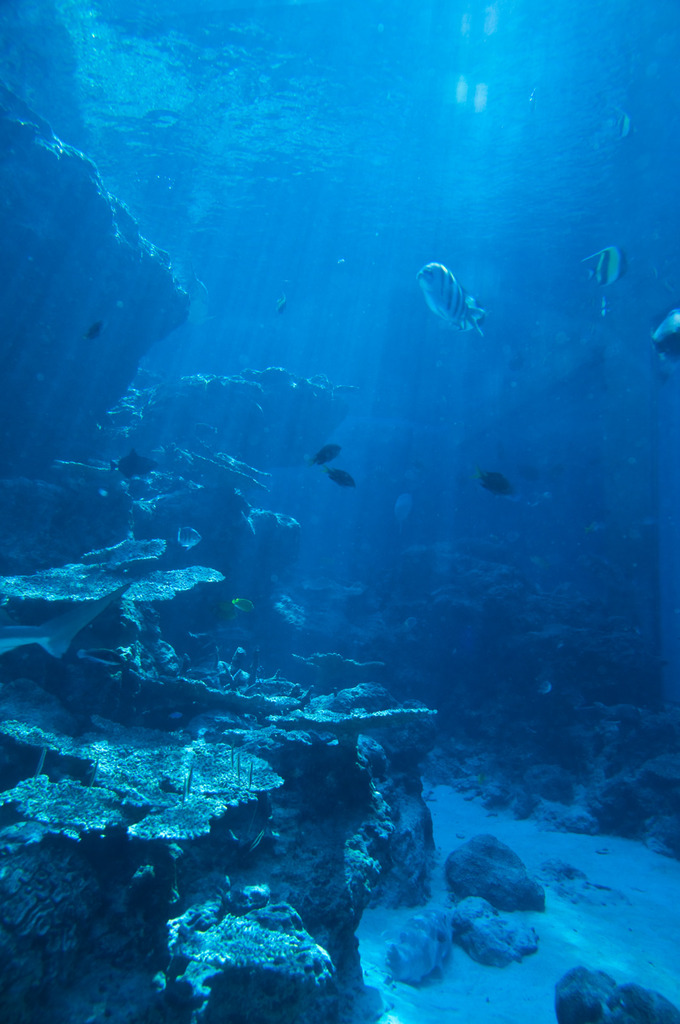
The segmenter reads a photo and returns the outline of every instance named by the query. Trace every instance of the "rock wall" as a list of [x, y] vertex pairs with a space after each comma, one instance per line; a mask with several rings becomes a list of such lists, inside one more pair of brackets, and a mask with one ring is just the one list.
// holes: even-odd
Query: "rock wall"
[[105, 189], [94, 165], [81, 153], [58, 140], [46, 124], [0, 84], [0, 231], [4, 242], [0, 251], [0, 355], [4, 371], [0, 406], [0, 475], [32, 475], [42, 472], [54, 458], [84, 457], [95, 452], [98, 425], [129, 384], [146, 349], [186, 320], [190, 300], [173, 279], [167, 255], [140, 236], [132, 216]]

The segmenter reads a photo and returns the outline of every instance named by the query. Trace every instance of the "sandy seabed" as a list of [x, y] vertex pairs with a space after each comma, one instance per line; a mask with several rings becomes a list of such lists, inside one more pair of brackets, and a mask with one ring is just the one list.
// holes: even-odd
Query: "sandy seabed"
[[[450, 906], [444, 875], [444, 864], [449, 852], [478, 833], [491, 833], [518, 853], [531, 875], [537, 875], [546, 889], [546, 912], [526, 912], [501, 915], [533, 926], [539, 937], [538, 952], [504, 968], [483, 966], [470, 959], [457, 945], [444, 968], [417, 986], [391, 981], [385, 960], [387, 946], [420, 908], [372, 909], [365, 912], [358, 933], [365, 984], [370, 987], [379, 1024], [439, 1024], [450, 1021], [502, 1024], [555, 1024], [554, 985], [567, 970], [579, 965], [609, 973], [618, 984], [632, 982], [657, 991], [680, 1008], [680, 862], [655, 853], [640, 843], [615, 837], [543, 831], [531, 820], [517, 820], [505, 813], [489, 812], [477, 799], [469, 799], [446, 785], [425, 788], [425, 797], [433, 817], [436, 858], [428, 907]], [[577, 883], [566, 894], [558, 883], [544, 877], [540, 866], [549, 859], [561, 860], [585, 873], [589, 884]]]

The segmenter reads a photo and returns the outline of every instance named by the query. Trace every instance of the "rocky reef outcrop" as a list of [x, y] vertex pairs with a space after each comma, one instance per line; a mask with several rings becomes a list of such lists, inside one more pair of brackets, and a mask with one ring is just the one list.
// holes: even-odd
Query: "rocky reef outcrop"
[[[256, 643], [276, 614], [278, 579], [295, 560], [300, 527], [294, 519], [250, 502], [266, 494], [269, 473], [244, 462], [237, 421], [202, 406], [204, 427], [194, 431], [205, 383], [192, 381], [130, 388], [98, 438], [96, 454], [82, 460], [61, 458], [42, 476], [5, 477], [2, 519], [13, 542], [2, 555], [0, 588], [5, 604], [0, 700], [0, 854], [2, 858], [0, 942], [7, 1012], [17, 1021], [32, 1021], [39, 1005], [48, 1005], [55, 1024], [101, 1014], [116, 1024], [133, 1020], [270, 1024], [338, 1020], [362, 985], [355, 932], [363, 911], [383, 883], [384, 898], [418, 902], [426, 891], [432, 840], [431, 822], [420, 792], [418, 763], [433, 743], [433, 713], [418, 701], [398, 702], [369, 676], [381, 665], [332, 659], [331, 686], [264, 672]], [[265, 447], [282, 388], [288, 402], [302, 401], [298, 423], [339, 415], [341, 407], [329, 382], [305, 382], [280, 370], [206, 384], [219, 397], [257, 394], [267, 411], [256, 450], [266, 460], [279, 458]], [[161, 425], [172, 419], [172, 395], [178, 399], [177, 429], [165, 436]], [[303, 666], [323, 678], [328, 658]], [[124, 456], [133, 442], [151, 455]], [[164, 416], [151, 410], [160, 393]]]
[[140, 235], [136, 224], [125, 207], [106, 190], [94, 165], [81, 153], [55, 137], [47, 124], [0, 84], [0, 229], [3, 241], [0, 257], [0, 351], [3, 367], [2, 401], [0, 405], [0, 474], [33, 476], [44, 471], [54, 458], [90, 455], [104, 417], [135, 375], [140, 358], [152, 344], [181, 324], [188, 316], [189, 298], [173, 278], [168, 256]]
[[[335, 1021], [361, 983], [355, 930], [380, 874], [389, 864], [389, 843], [396, 826], [392, 806], [382, 789], [395, 768], [384, 751], [389, 739], [416, 759], [422, 751], [432, 713], [422, 706], [376, 708], [384, 694], [364, 689], [342, 693], [335, 711], [325, 697], [307, 699], [295, 685], [279, 678], [262, 681], [254, 695], [225, 670], [223, 681], [187, 677], [183, 686], [194, 689], [194, 717], [175, 730], [148, 729], [86, 714], [88, 686], [82, 682], [59, 696], [24, 678], [3, 687], [0, 744], [0, 844], [5, 868], [0, 883], [4, 909], [0, 925], [6, 1010], [18, 1021], [31, 1020], [37, 1006], [49, 1003], [54, 1021], [74, 1020], [75, 1006], [101, 1004], [108, 1020], [127, 1021], [127, 1009], [117, 1001], [121, 989], [143, 1019], [171, 1021], [290, 1022]], [[138, 675], [139, 707], [152, 703], [155, 685]], [[122, 669], [101, 659], [102, 672], [121, 684]], [[113, 634], [128, 627], [120, 614], [110, 617], [107, 628]], [[51, 937], [58, 932], [65, 944], [57, 957]], [[102, 682], [90, 677], [89, 693]], [[49, 877], [56, 863], [58, 879]]]
[[[678, 746], [680, 739], [680, 711], [662, 702], [661, 662], [651, 639], [630, 619], [612, 612], [606, 603], [563, 586], [547, 592], [526, 577], [499, 544], [473, 551], [469, 546], [442, 542], [405, 548], [390, 570], [372, 583], [315, 578], [297, 580], [278, 589], [272, 625], [304, 680], [330, 690], [347, 674], [372, 673], [376, 679], [389, 679], [389, 690], [401, 701], [419, 694], [438, 710], [438, 745], [428, 759], [427, 778], [452, 783], [480, 796], [489, 808], [511, 808], [518, 817], [534, 816], [549, 828], [588, 833], [611, 832], [643, 840], [660, 852], [680, 857]], [[334, 637], [334, 650], [328, 651], [328, 636]]]

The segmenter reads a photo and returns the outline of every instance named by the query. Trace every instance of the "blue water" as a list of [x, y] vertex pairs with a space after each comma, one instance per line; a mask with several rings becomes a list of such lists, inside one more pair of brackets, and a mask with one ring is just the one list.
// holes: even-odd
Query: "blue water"
[[[333, 439], [358, 482], [354, 493], [323, 486], [302, 467], [273, 467], [269, 506], [298, 518], [302, 524], [301, 573], [333, 560], [338, 578], [364, 580], [393, 568], [395, 552], [411, 544], [493, 542], [541, 588], [572, 584], [587, 595], [607, 596], [607, 573], [625, 588], [626, 615], [669, 660], [666, 691], [675, 698], [680, 661], [673, 626], [676, 544], [675, 508], [677, 380], [661, 385], [649, 333], [679, 298], [675, 137], [679, 130], [677, 48], [680, 14], [674, 4], [499, 3], [156, 3], [136, 2], [4, 6], [1, 74], [59, 135], [93, 159], [107, 188], [126, 204], [146, 237], [165, 250], [194, 301], [189, 322], [153, 347], [144, 365], [167, 378], [194, 372], [226, 374], [272, 365], [354, 387], [349, 416], [333, 438], [309, 437], [310, 451]], [[429, 261], [443, 262], [487, 311], [483, 336], [449, 330], [427, 308], [414, 278]], [[629, 272], [606, 289], [589, 280], [584, 257], [611, 244], [627, 253]], [[515, 489], [512, 502], [481, 490], [474, 474], [477, 467], [504, 473]], [[412, 511], [399, 530], [393, 505], [401, 493], [412, 494]]]
[[[680, 192], [677, 186], [680, 126], [680, 7], [675, 1], [497, 0], [314, 0], [307, 2], [188, 0], [53, 0], [0, 5], [0, 76], [59, 136], [93, 160], [107, 189], [128, 208], [146, 238], [168, 253], [174, 273], [193, 298], [190, 319], [147, 352], [142, 368], [167, 380], [195, 373], [225, 374], [277, 365], [305, 379], [321, 374], [347, 390], [348, 415], [331, 435], [309, 433], [309, 454], [331, 441], [343, 447], [337, 465], [352, 473], [356, 488], [341, 488], [297, 458], [259, 467], [272, 475], [257, 503], [300, 522], [300, 554], [285, 580], [259, 580], [258, 598], [267, 603], [317, 577], [361, 592], [348, 633], [328, 636], [328, 649], [368, 659], [376, 636], [406, 621], [425, 646], [436, 596], [424, 589], [408, 551], [444, 547], [515, 569], [538, 595], [593, 599], [664, 660], [665, 697], [680, 701], [678, 474], [680, 372], [662, 375], [649, 335], [680, 299]], [[482, 335], [448, 328], [425, 304], [415, 275], [428, 262], [442, 262], [487, 312]], [[440, 698], [453, 651], [471, 675], [483, 671], [485, 640], [464, 622], [422, 655], [429, 670], [441, 669], [430, 703]], [[589, 278], [585, 257], [613, 244], [626, 252], [628, 272], [605, 288]], [[290, 655], [285, 636], [242, 627], [271, 672]], [[480, 487], [479, 470], [502, 473], [512, 484], [510, 497]], [[427, 699], [427, 694], [400, 679], [400, 697]]]

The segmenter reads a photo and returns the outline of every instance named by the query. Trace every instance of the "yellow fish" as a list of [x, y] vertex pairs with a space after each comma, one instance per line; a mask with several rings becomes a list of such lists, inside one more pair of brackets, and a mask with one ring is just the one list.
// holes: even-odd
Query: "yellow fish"
[[236, 608], [241, 611], [246, 612], [250, 612], [254, 610], [254, 604], [250, 600], [242, 598], [233, 598], [231, 604]]

